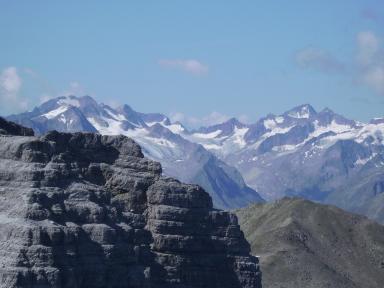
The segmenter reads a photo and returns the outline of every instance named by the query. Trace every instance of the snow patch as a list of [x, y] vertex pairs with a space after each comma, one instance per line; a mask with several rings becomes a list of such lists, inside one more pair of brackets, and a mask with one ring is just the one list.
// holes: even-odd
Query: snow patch
[[243, 148], [247, 144], [244, 138], [245, 135], [249, 129], [250, 128], [239, 128], [236, 126], [234, 130], [234, 134], [230, 137], [233, 139], [233, 143], [237, 144], [240, 148]]
[[270, 129], [271, 129], [271, 130], [275, 128], [277, 124], [275, 120], [276, 119], [266, 119], [265, 121], [264, 119], [264, 124], [265, 128]]
[[164, 127], [168, 128], [171, 132], [173, 132], [175, 134], [179, 134], [183, 133], [185, 129], [184, 128], [181, 124], [172, 124]]
[[314, 132], [311, 133], [308, 138], [309, 139], [320, 136], [321, 135], [328, 132], [333, 132], [337, 134], [339, 134], [352, 131], [353, 128], [351, 126], [343, 124], [339, 124], [334, 120], [328, 125], [327, 126], [323, 126], [319, 125], [319, 123], [317, 120], [314, 122], [315, 126]]
[[299, 144], [297, 145], [288, 145], [274, 146], [272, 149], [272, 151], [279, 152], [287, 152], [296, 150], [299, 146], [302, 146]]
[[173, 133], [175, 134], [179, 134], [183, 133], [185, 129], [184, 128], [181, 124], [177, 123], [168, 125], [165, 124], [167, 119], [162, 120], [164, 121], [158, 122], [146, 122], [146, 125], [150, 127], [156, 124], [159, 124], [168, 129]]
[[148, 137], [154, 143], [158, 145], [167, 147], [171, 148], [175, 148], [177, 146], [174, 143], [166, 139], [162, 138], [158, 138]]
[[103, 109], [105, 110], [108, 115], [117, 120], [121, 121], [125, 121], [127, 120], [125, 116], [121, 114], [118, 114], [108, 108]]
[[197, 138], [206, 139], [210, 139], [215, 138], [222, 133], [222, 130], [218, 130], [210, 133], [194, 133], [193, 136]]
[[281, 124], [284, 122], [284, 117], [280, 116], [276, 117], [275, 118], [276, 123]]
[[[101, 117], [101, 121], [93, 117], [88, 117], [87, 120], [97, 129], [100, 134], [105, 135], [122, 135], [131, 136], [128, 134], [134, 133], [133, 131], [138, 130], [135, 132], [144, 130], [145, 129], [139, 130], [140, 129], [128, 130], [124, 130], [121, 126], [121, 122], [111, 118]], [[105, 124], [107, 125], [102, 125]]]
[[156, 121], [152, 122], [145, 122], [147, 126], [151, 127], [155, 125], [155, 124], [159, 124], [163, 126], [165, 126], [165, 118], [164, 120], [160, 122]]
[[52, 119], [63, 113], [68, 110], [69, 107], [65, 105], [66, 106], [62, 105], [64, 106], [59, 106], [59, 107], [47, 113], [42, 115], [44, 117], [48, 119]]
[[364, 165], [375, 157], [376, 155], [374, 152], [370, 157], [364, 158], [360, 158], [355, 161], [355, 165]]
[[307, 119], [311, 116], [310, 115], [308, 107], [304, 106], [305, 107], [302, 107], [300, 111], [292, 112], [291, 111], [288, 115], [293, 118], [302, 119]]
[[202, 143], [201, 144], [205, 149], [210, 150], [220, 150], [222, 147], [216, 144], [212, 144]]
[[65, 97], [67, 98], [60, 99], [57, 103], [61, 105], [68, 105], [73, 106], [78, 108], [79, 106], [80, 108], [80, 104], [79, 100], [73, 97]]
[[384, 132], [384, 123], [380, 123], [378, 124], [368, 124], [366, 125], [361, 129], [356, 137], [356, 141], [359, 143], [363, 142], [366, 138], [371, 137], [375, 140], [373, 144], [377, 144], [378, 145], [383, 144]]
[[64, 114], [61, 114], [59, 118], [59, 122], [60, 121], [65, 124], [67, 124], [67, 120]]
[[270, 131], [263, 134], [262, 136], [263, 140], [269, 137], [273, 136], [277, 134], [284, 134], [290, 131], [294, 126], [284, 127], [276, 127]]

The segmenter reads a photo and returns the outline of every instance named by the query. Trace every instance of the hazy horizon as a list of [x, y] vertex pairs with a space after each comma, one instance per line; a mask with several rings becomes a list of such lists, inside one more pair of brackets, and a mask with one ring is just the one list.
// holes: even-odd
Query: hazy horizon
[[[302, 104], [288, 108], [287, 110], [278, 112], [270, 111], [253, 120], [241, 116], [228, 115], [224, 115], [217, 112], [214, 112], [209, 115], [207, 115], [203, 118], [199, 118], [187, 115], [183, 115], [162, 113], [162, 111], [146, 111], [143, 113], [153, 113], [157, 113], [162, 114], [168, 117], [172, 123], [180, 123], [186, 128], [190, 130], [194, 130], [200, 128], [211, 126], [224, 123], [234, 118], [240, 122], [244, 124], [251, 124], [255, 123], [265, 117], [272, 115], [278, 116], [282, 115], [287, 112], [296, 108], [309, 105], [318, 113], [322, 111], [331, 108], [327, 107], [322, 107], [318, 109], [309, 103], [302, 103]], [[142, 113], [143, 111], [138, 110], [134, 107], [128, 103], [104, 103], [103, 101], [99, 101], [90, 95], [80, 95], [66, 95], [54, 97], [46, 100], [32, 108], [27, 111], [22, 112], [32, 112], [35, 108], [39, 107], [49, 101], [64, 97], [70, 98], [71, 97], [81, 98], [84, 97], [90, 97], [100, 104], [104, 104], [114, 109], [127, 105], [131, 107], [136, 112]], [[338, 111], [335, 111], [331, 109], [334, 113], [339, 115], [344, 116], [343, 114]], [[375, 120], [373, 119], [384, 118], [379, 115], [377, 117], [373, 117], [368, 120]], [[7, 117], [14, 115], [18, 115], [18, 113], [7, 115], [0, 115], [0, 116]], [[368, 123], [368, 121], [362, 123]], [[349, 119], [352, 120], [357, 120], [355, 119]]]

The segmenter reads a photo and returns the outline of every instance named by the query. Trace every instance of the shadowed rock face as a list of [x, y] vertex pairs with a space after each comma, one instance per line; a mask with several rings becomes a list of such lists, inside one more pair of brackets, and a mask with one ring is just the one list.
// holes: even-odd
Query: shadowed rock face
[[77, 133], [73, 134], [51, 132], [42, 137], [18, 136], [0, 136], [0, 287], [56, 287], [60, 288], [95, 287], [165, 287], [183, 288], [214, 287], [261, 287], [260, 271], [257, 258], [249, 255], [250, 248], [238, 226], [236, 216], [227, 212], [212, 210], [212, 201], [208, 194], [198, 186], [183, 184], [173, 179], [162, 177], [160, 164], [144, 158], [139, 146], [127, 137]]
[[13, 122], [6, 121], [4, 118], [0, 117], [0, 135], [10, 135], [29, 136], [33, 136], [34, 134], [33, 130], [31, 128], [27, 128], [17, 124]]

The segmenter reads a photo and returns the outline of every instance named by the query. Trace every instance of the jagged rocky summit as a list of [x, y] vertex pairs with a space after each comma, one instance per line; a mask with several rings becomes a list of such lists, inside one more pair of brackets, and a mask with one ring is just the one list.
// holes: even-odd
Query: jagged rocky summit
[[211, 197], [200, 186], [183, 184], [176, 180], [162, 176], [160, 163], [145, 159], [139, 146], [132, 139], [122, 136], [105, 136], [89, 133], [65, 133], [53, 132], [36, 137], [22, 127], [0, 120], [0, 214], [0, 288], [20, 287], [37, 288], [53, 287], [57, 288], [104, 287], [167, 287], [171, 288], [228, 287], [261, 288], [261, 276], [257, 257], [249, 256], [250, 248], [238, 225], [236, 216], [230, 213], [213, 209]]

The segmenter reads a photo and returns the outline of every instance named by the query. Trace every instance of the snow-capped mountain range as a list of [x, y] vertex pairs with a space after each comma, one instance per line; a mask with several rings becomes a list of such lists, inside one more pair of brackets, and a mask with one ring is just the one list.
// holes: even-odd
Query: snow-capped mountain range
[[51, 130], [55, 130], [67, 132], [76, 132], [80, 131], [95, 132], [105, 135], [116, 135], [121, 134], [132, 138], [141, 145], [146, 156], [161, 163], [165, 174], [176, 178], [182, 181], [200, 185], [210, 193], [217, 208], [228, 209], [246, 206], [250, 203], [264, 201], [257, 192], [246, 185], [241, 175], [236, 168], [229, 166], [201, 145], [190, 141], [181, 136], [186, 129], [180, 123], [172, 123], [166, 116], [156, 113], [145, 114], [137, 112], [127, 105], [122, 106], [115, 109], [107, 105], [98, 103], [92, 98], [88, 96], [81, 97], [69, 96], [52, 99], [33, 110], [33, 111], [7, 117], [10, 120], [34, 129], [36, 133], [41, 134]]
[[29, 112], [8, 117], [8, 119], [32, 128], [39, 133], [54, 129], [62, 131], [83, 131], [98, 132], [102, 134], [122, 134], [133, 138], [142, 146], [146, 155], [162, 163], [165, 173], [178, 178], [183, 181], [200, 184], [211, 194], [217, 207], [224, 208], [240, 207], [254, 201], [262, 201], [256, 191], [264, 198], [268, 200], [289, 196], [300, 196], [313, 200], [334, 204], [346, 209], [364, 214], [376, 219], [384, 219], [384, 118], [377, 118], [368, 123], [363, 123], [347, 119], [328, 109], [317, 112], [309, 105], [298, 106], [280, 115], [269, 114], [252, 124], [244, 124], [234, 118], [220, 124], [189, 131], [180, 123], [172, 123], [169, 118], [161, 114], [147, 114], [136, 112], [127, 105], [114, 109], [106, 105], [96, 103], [90, 96], [80, 97], [70, 96], [53, 99]]
[[302, 105], [280, 115], [270, 114], [253, 124], [246, 125], [234, 119], [221, 124], [210, 127], [204, 127], [185, 136], [189, 140], [202, 145], [228, 164], [237, 168], [242, 174], [247, 184], [258, 191], [265, 199], [270, 200], [288, 196], [298, 196], [313, 200], [336, 205], [345, 209], [363, 214], [384, 222], [384, 118], [376, 118], [368, 123], [363, 123], [347, 119], [328, 109], [317, 112], [309, 105]]

